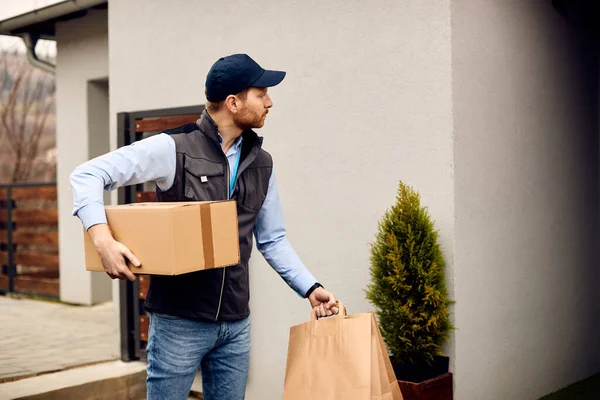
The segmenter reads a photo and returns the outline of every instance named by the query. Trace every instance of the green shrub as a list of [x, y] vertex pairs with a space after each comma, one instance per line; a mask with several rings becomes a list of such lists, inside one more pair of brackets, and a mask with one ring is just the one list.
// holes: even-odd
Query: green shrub
[[374, 305], [384, 340], [390, 351], [392, 360], [395, 364], [424, 362], [431, 363], [436, 355], [441, 355], [443, 346], [453, 328], [449, 316], [449, 299], [444, 275], [445, 262], [438, 241], [438, 233], [434, 227], [426, 208], [421, 206], [419, 194], [410, 187], [400, 182], [395, 204], [384, 215], [379, 224], [375, 242], [371, 246], [371, 281], [366, 291], [368, 300]]

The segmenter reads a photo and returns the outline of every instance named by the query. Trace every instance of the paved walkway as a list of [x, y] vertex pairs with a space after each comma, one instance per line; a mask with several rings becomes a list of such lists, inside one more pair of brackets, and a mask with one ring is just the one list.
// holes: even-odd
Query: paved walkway
[[73, 306], [43, 301], [13, 298], [0, 296], [0, 382], [13, 380], [35, 375], [108, 360], [119, 359], [118, 329], [111, 302], [91, 307]]

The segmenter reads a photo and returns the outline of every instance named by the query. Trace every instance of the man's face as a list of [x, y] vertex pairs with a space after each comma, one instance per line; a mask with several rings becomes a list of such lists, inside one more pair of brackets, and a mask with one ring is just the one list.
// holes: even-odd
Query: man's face
[[255, 88], [253, 87], [248, 90], [246, 99], [240, 101], [240, 108], [238, 112], [233, 115], [234, 122], [240, 129], [245, 130], [259, 128], [263, 127], [269, 108], [271, 108], [273, 104], [267, 92], [267, 88]]

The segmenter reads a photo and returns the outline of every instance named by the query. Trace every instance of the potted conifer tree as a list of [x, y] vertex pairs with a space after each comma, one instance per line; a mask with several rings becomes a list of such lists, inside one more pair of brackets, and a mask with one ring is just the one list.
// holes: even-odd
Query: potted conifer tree
[[368, 300], [374, 305], [384, 340], [390, 352], [390, 357], [405, 400], [428, 399], [452, 399], [452, 376], [449, 372], [449, 358], [442, 355], [443, 346], [453, 328], [449, 315], [450, 300], [447, 292], [445, 276], [445, 262], [438, 241], [438, 234], [426, 208], [420, 205], [420, 195], [410, 187], [400, 182], [395, 204], [385, 213], [379, 224], [375, 242], [371, 246], [371, 281], [366, 291]]

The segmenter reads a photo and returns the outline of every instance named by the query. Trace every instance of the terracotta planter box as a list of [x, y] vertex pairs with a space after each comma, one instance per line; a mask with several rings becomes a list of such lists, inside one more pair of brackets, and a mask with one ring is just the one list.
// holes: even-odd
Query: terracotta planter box
[[453, 400], [453, 386], [452, 373], [446, 373], [440, 376], [418, 383], [409, 382], [398, 380], [399, 384], [404, 400]]

